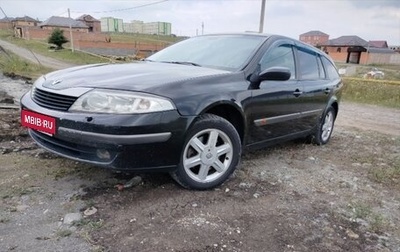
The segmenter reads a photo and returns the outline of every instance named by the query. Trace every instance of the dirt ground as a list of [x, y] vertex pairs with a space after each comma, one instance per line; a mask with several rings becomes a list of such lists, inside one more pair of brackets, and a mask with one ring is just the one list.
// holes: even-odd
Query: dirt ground
[[[58, 157], [36, 147], [27, 135], [26, 130], [20, 127], [18, 109], [0, 109], [0, 251], [178, 251], [182, 252], [209, 251], [400, 251], [400, 185], [400, 110], [347, 103], [343, 103], [330, 144], [323, 146], [316, 146], [297, 141], [250, 153], [243, 156], [241, 165], [230, 180], [217, 189], [208, 191], [189, 191], [178, 186], [165, 174], [139, 174], [141, 181], [138, 185], [118, 191], [116, 185], [125, 183], [137, 174], [121, 174]], [[14, 99], [29, 85], [13, 82], [19, 87], [8, 91]], [[4, 92], [0, 99], [0, 104], [9, 102]]]

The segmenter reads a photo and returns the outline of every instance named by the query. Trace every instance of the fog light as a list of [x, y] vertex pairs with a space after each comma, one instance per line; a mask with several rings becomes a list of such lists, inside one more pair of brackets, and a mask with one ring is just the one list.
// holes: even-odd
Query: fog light
[[110, 159], [111, 155], [110, 155], [109, 151], [108, 151], [104, 149], [99, 149], [96, 151], [96, 155], [101, 159], [108, 159], [106, 160]]

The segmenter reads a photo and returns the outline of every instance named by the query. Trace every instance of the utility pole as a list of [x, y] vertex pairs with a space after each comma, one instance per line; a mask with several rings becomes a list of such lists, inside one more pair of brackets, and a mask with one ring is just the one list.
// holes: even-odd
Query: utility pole
[[8, 18], [6, 14], [0, 6], [1, 13], [2, 12], [7, 20], [8, 20]]
[[261, 11], [260, 21], [259, 28], [259, 33], [263, 33], [264, 20], [265, 12], [265, 8], [266, 0], [262, 0]]
[[3, 13], [7, 21], [7, 23], [8, 21], [10, 25], [8, 27], [10, 30], [12, 27], [12, 22], [11, 21], [7, 16], [3, 9], [0, 7], [1, 12]]
[[204, 22], [202, 22], [202, 35], [204, 35]]
[[70, 20], [68, 21], [70, 21], [69, 24], [70, 37], [71, 45], [72, 52], [74, 52], [74, 48], [73, 39], [72, 27], [70, 14], [70, 10], [68, 7], [68, 16]]

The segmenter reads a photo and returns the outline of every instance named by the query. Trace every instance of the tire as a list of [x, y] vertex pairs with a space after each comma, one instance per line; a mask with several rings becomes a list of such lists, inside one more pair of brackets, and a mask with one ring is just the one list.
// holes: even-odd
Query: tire
[[241, 149], [241, 142], [238, 133], [233, 125], [225, 119], [215, 115], [210, 114], [206, 114], [199, 117], [192, 127], [189, 129], [181, 155], [181, 160], [177, 170], [171, 173], [172, 178], [185, 188], [191, 189], [202, 190], [211, 189], [220, 185], [229, 178], [240, 161]]
[[329, 107], [320, 120], [317, 125], [317, 129], [315, 133], [312, 138], [313, 143], [317, 144], [318, 145], [323, 145], [329, 142], [331, 135], [333, 131], [336, 114], [335, 108], [334, 110], [333, 106]]

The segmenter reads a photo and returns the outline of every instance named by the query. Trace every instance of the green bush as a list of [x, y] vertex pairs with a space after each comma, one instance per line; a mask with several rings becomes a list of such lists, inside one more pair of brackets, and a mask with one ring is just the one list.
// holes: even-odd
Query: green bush
[[61, 49], [63, 48], [62, 46], [63, 44], [68, 42], [67, 38], [64, 36], [63, 32], [64, 31], [57, 28], [53, 30], [53, 31], [48, 39], [48, 43], [53, 44], [55, 44], [57, 47], [57, 49]]

